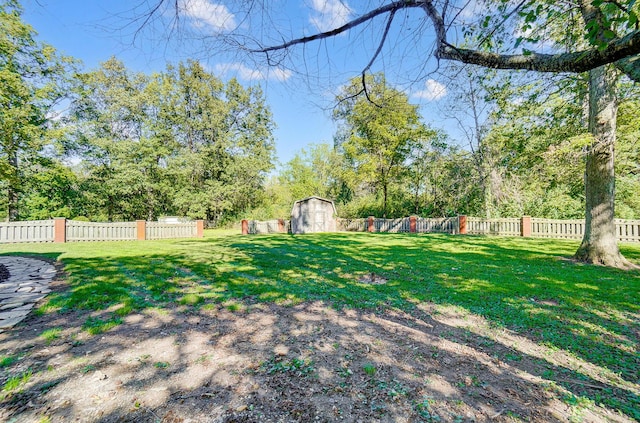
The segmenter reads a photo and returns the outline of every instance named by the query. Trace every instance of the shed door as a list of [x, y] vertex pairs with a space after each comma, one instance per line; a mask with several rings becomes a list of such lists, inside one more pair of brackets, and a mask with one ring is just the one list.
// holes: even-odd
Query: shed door
[[316, 211], [315, 213], [314, 228], [313, 227], [314, 232], [325, 232], [325, 212], [323, 211]]

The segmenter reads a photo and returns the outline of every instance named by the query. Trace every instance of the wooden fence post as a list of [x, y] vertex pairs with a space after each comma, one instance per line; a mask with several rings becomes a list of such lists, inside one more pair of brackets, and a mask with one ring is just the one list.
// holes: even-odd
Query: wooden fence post
[[196, 220], [196, 237], [199, 238], [203, 238], [204, 234], [204, 220]]
[[459, 234], [467, 234], [467, 216], [465, 215], [460, 215], [458, 216], [459, 224]]
[[375, 230], [375, 226], [374, 222], [375, 220], [374, 216], [369, 216], [368, 221], [368, 232], [374, 232]]
[[137, 240], [146, 240], [146, 221], [144, 220], [136, 220], [136, 228]]
[[531, 217], [529, 216], [522, 216], [521, 219], [521, 236], [524, 237], [530, 237], [531, 235], [531, 228], [532, 230], [531, 223]]
[[417, 232], [416, 225], [417, 220], [416, 216], [410, 216], [409, 221], [410, 219], [410, 233], [415, 233]]
[[278, 219], [278, 231], [281, 233], [285, 232], [285, 223], [284, 219]]
[[54, 243], [66, 243], [66, 218], [54, 218]]
[[248, 225], [248, 221], [247, 219], [243, 219], [241, 223], [242, 227], [242, 235], [248, 235], [249, 231]]

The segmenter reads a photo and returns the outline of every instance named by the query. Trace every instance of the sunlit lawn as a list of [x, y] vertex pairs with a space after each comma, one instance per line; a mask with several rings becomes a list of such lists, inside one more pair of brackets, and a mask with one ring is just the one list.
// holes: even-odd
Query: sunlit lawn
[[[85, 329], [94, 334], [120, 323], [126, 314], [149, 307], [168, 307], [178, 304], [201, 308], [213, 303], [224, 303], [232, 307], [248, 302], [266, 301], [287, 304], [320, 300], [338, 307], [381, 309], [391, 307], [410, 311], [421, 302], [457, 306], [486, 318], [491, 324], [515, 331], [549, 347], [563, 349], [580, 358], [612, 371], [628, 382], [640, 383], [639, 333], [640, 329], [640, 273], [572, 263], [569, 259], [577, 247], [577, 242], [531, 239], [436, 235], [343, 233], [297, 236], [279, 234], [260, 236], [242, 236], [236, 233], [208, 231], [204, 239], [162, 241], [0, 245], [0, 253], [43, 255], [64, 262], [69, 284], [69, 291], [50, 296], [40, 313], [56, 313], [71, 309], [114, 310], [97, 320], [86, 320]], [[388, 280], [387, 284], [373, 285], [358, 282], [358, 278], [371, 272]], [[622, 245], [623, 253], [633, 261], [640, 262], [640, 245]], [[637, 395], [631, 395], [623, 404], [611, 404], [626, 410], [640, 409]]]

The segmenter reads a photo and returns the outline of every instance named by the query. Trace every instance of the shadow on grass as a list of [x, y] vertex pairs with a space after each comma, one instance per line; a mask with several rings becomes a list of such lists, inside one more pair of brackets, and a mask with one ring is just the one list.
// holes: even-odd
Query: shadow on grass
[[[411, 313], [425, 325], [439, 328], [438, 336], [442, 339], [494, 355], [508, 364], [510, 377], [533, 392], [541, 387], [518, 376], [518, 371], [524, 371], [562, 386], [572, 395], [607, 405], [637, 419], [640, 402], [637, 391], [615, 383], [615, 376], [637, 387], [640, 377], [638, 326], [640, 287], [639, 273], [575, 264], [565, 259], [573, 253], [576, 244], [545, 240], [502, 239], [437, 235], [419, 236], [385, 234], [327, 234], [301, 237], [282, 235], [179, 241], [160, 255], [149, 247], [149, 253], [121, 254], [114, 252], [94, 257], [77, 257], [67, 254], [63, 259], [69, 278], [69, 289], [53, 294], [41, 311], [45, 315], [56, 310], [58, 317], [83, 315], [83, 321], [68, 324], [88, 328], [124, 319], [126, 324], [114, 328], [99, 341], [101, 349], [126, 349], [131, 341], [160, 338], [157, 332], [149, 334], [125, 318], [143, 310], [166, 310], [179, 346], [180, 331], [192, 331], [210, 337], [210, 331], [193, 324], [175, 323], [198, 315], [214, 304], [221, 304], [233, 311], [266, 302], [289, 307], [306, 302], [321, 301], [338, 309], [345, 307], [381, 314], [390, 307]], [[608, 383], [577, 370], [555, 365], [541, 357], [529, 355], [466, 329], [435, 322], [419, 308], [425, 303], [457, 306], [484, 317], [494, 327], [508, 329], [527, 339], [552, 349], [561, 349], [602, 369], [612, 381]], [[271, 325], [257, 325], [253, 337], [268, 330], [283, 336], [296, 329], [291, 323], [275, 330], [278, 325], [275, 320]], [[358, 283], [358, 276], [374, 272], [388, 280], [383, 286]], [[149, 379], [130, 383], [153, 384], [166, 370], [159, 368], [147, 369]], [[256, 360], [251, 354], [268, 361], [271, 352], [259, 348], [244, 354], [246, 360]], [[434, 339], [420, 342], [419, 349], [430, 352], [439, 345]], [[477, 360], [474, 364], [485, 376], [496, 372]], [[461, 393], [466, 401], [479, 410], [481, 400]], [[453, 387], [461, 383], [452, 372], [447, 383]], [[275, 343], [279, 338], [273, 335], [265, 339], [265, 346]], [[190, 310], [187, 314], [175, 311], [176, 303]], [[228, 388], [212, 386], [210, 381], [206, 388], [221, 392]], [[176, 361], [185, 360], [186, 352], [177, 352]], [[410, 403], [420, 400], [417, 386]], [[231, 395], [225, 402], [238, 402], [240, 396]], [[184, 363], [170, 366], [175, 369], [190, 367]], [[428, 370], [415, 363], [417, 374]], [[110, 344], [111, 335], [123, 332]], [[347, 339], [359, 331], [349, 329]], [[411, 383], [406, 375], [402, 383]]]
[[[572, 253], [573, 244], [547, 240], [492, 239], [480, 237], [382, 235], [364, 236], [354, 241], [350, 235], [332, 235], [309, 238], [271, 237], [232, 245], [249, 255], [251, 264], [267, 281], [286, 281], [278, 295], [297, 295], [302, 299], [330, 299], [340, 306], [363, 307], [391, 306], [406, 309], [417, 303], [428, 301], [459, 306], [485, 317], [494, 323], [521, 332], [539, 342], [546, 342], [569, 351], [587, 360], [604, 365], [634, 384], [640, 382], [640, 369], [637, 352], [640, 305], [635, 299], [640, 298], [640, 273], [576, 264], [565, 258]], [[380, 286], [368, 286], [358, 283], [354, 275], [373, 271], [388, 279], [390, 283]]]
[[[75, 420], [103, 422], [126, 421], [178, 421], [184, 417], [224, 421], [256, 421], [262, 418], [291, 421], [394, 421], [405, 418], [439, 421], [463, 421], [488, 418], [506, 422], [515, 419], [537, 422], [563, 421], [589, 413], [589, 406], [581, 407], [579, 402], [596, 395], [620, 398], [633, 395], [628, 391], [613, 387], [529, 355], [423, 313], [412, 316], [397, 312], [378, 313], [331, 309], [317, 302], [285, 307], [269, 304], [242, 302], [243, 310], [231, 311], [226, 307], [150, 309], [127, 316], [124, 323], [99, 336], [86, 336], [80, 328], [87, 313], [71, 312], [56, 316], [35, 316], [17, 330], [25, 331], [20, 340], [4, 339], [2, 349], [22, 347], [25, 354], [17, 365], [33, 369], [33, 381], [2, 403], [2, 418], [24, 420], [39, 416], [51, 417], [51, 421]], [[52, 327], [60, 328], [62, 337], [46, 344], [38, 334]], [[548, 374], [547, 384], [535, 378], [537, 372]]]

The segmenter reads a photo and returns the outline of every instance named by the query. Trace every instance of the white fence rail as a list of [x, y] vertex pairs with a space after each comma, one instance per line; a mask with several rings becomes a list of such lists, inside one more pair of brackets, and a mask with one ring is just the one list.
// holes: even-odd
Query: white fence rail
[[368, 223], [367, 224], [367, 219], [361, 218], [349, 219], [341, 218], [337, 218], [337, 230], [347, 232], [366, 232]]
[[290, 232], [290, 221], [284, 221], [284, 226], [281, 221], [277, 219], [273, 219], [275, 220], [263, 221], [250, 220], [248, 223], [248, 230], [249, 234], [265, 234], [285, 232]]
[[387, 232], [391, 233], [410, 232], [410, 219], [408, 218], [391, 219], [379, 218], [374, 218], [374, 226], [375, 232]]
[[517, 236], [521, 235], [521, 219], [517, 218], [485, 219], [486, 218], [467, 217], [467, 234], [479, 234], [505, 236]]
[[[459, 223], [458, 217], [444, 218], [434, 218], [406, 217], [397, 219], [373, 218], [372, 227], [374, 232], [407, 233], [412, 232], [411, 227], [411, 220], [415, 218], [415, 232], [422, 233], [429, 233], [438, 232], [455, 234], [458, 233]], [[278, 220], [261, 221], [249, 220], [247, 223], [248, 234], [262, 234], [284, 232], [290, 232], [290, 221], [285, 221], [284, 231]], [[369, 232], [370, 218], [363, 218], [349, 219], [337, 218], [336, 223], [337, 230], [343, 232]]]
[[553, 219], [531, 218], [531, 237], [562, 239], [582, 239], [584, 234], [585, 222], [583, 219], [562, 220]]
[[[582, 219], [564, 220], [531, 218], [531, 236], [535, 237], [561, 239], [572, 239], [579, 240], [583, 238], [585, 229], [585, 221]], [[635, 220], [615, 219], [616, 233], [619, 242], [640, 242], [640, 220]]]
[[[519, 218], [503, 218], [489, 219], [467, 216], [458, 216], [447, 218], [432, 218], [410, 217], [395, 219], [373, 218], [337, 219], [337, 230], [352, 232], [380, 232], [403, 233], [438, 233], [503, 236], [527, 236], [541, 238], [566, 239], [581, 240], [584, 234], [585, 226], [584, 220], [579, 219], [569, 220], [561, 220], [525, 217]], [[631, 220], [615, 219], [617, 239], [621, 242], [640, 242], [640, 220]], [[284, 227], [277, 219], [268, 221], [248, 221], [248, 234], [264, 234], [290, 231], [290, 221], [285, 221]], [[412, 229], [412, 219], [415, 225]]]
[[441, 218], [424, 218], [418, 217], [416, 220], [416, 233], [446, 233], [455, 234], [459, 233], [459, 217]]
[[167, 223], [139, 221], [135, 222], [91, 222], [60, 219], [53, 219], [49, 220], [10, 222], [0, 222], [0, 243], [48, 242], [112, 241], [187, 238], [202, 236], [198, 228], [198, 221], [182, 223]]
[[39, 220], [37, 221], [7, 222], [0, 223], [0, 243], [44, 242], [54, 242], [54, 220]]
[[640, 220], [629, 220], [615, 219], [616, 227], [616, 231], [618, 240], [624, 242], [640, 242]]
[[68, 242], [89, 241], [112, 241], [137, 240], [137, 227], [135, 222], [91, 222], [68, 220], [66, 222], [66, 239]]
[[146, 222], [146, 239], [149, 240], [168, 239], [185, 238], [195, 237], [197, 232], [196, 222], [190, 222], [173, 224], [157, 222]]

